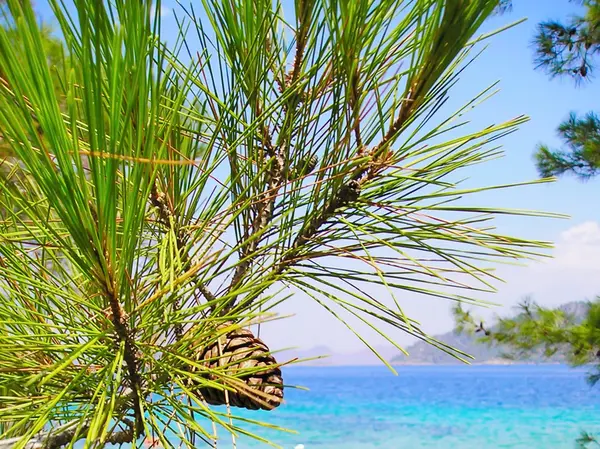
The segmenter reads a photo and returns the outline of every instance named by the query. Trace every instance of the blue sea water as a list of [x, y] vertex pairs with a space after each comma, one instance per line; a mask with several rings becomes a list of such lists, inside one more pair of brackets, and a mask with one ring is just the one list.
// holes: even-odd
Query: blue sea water
[[[300, 443], [307, 449], [372, 449], [376, 448], [401, 449], [482, 449], [499, 448], [522, 449], [572, 449], [581, 431], [600, 432], [600, 394], [585, 382], [585, 370], [575, 370], [561, 366], [513, 366], [460, 366], [454, 367], [430, 366], [415, 366], [399, 367], [397, 377], [384, 367], [293, 367], [284, 372], [285, 383], [307, 387], [309, 391], [286, 388], [286, 403], [273, 412], [252, 412], [242, 415], [294, 430], [296, 434], [249, 426], [245, 427], [286, 448], [292, 449]], [[237, 449], [264, 448], [269, 446], [244, 438], [237, 440]]]

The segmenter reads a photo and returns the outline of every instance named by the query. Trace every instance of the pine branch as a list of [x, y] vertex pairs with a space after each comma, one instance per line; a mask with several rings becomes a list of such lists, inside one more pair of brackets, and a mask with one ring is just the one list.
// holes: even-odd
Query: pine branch
[[543, 307], [527, 299], [517, 306], [517, 312], [514, 316], [500, 318], [492, 328], [485, 327], [483, 322], [475, 319], [459, 305], [454, 310], [456, 330], [470, 334], [481, 333], [480, 342], [498, 345], [508, 350], [504, 357], [521, 359], [531, 356], [548, 358], [558, 354], [568, 363], [573, 366], [592, 366], [595, 371], [588, 374], [588, 380], [592, 385], [600, 380], [600, 347], [599, 342], [600, 304], [598, 297], [596, 301], [586, 304], [585, 308], [577, 307], [574, 312], [561, 308], [552, 309]]
[[[25, 445], [23, 449], [57, 449], [71, 443], [76, 436], [76, 441], [86, 438], [92, 419], [87, 419], [82, 423], [81, 419], [73, 419], [67, 423], [47, 431], [40, 432], [30, 438]], [[120, 430], [116, 430], [116, 426], [112, 433], [107, 437], [106, 442], [112, 444], [132, 443], [135, 438], [135, 424], [126, 418], [122, 418], [120, 422], [126, 425], [128, 429]], [[135, 396], [135, 391], [128, 387], [124, 392], [116, 401], [117, 405], [116, 410], [119, 413], [123, 412], [131, 403]], [[11, 449], [21, 443], [23, 437], [14, 437], [0, 440], [0, 449]]]
[[[347, 181], [342, 184], [320, 211], [299, 231], [292, 245], [280, 262], [276, 264], [270, 274], [273, 279], [278, 277], [299, 261], [304, 259], [301, 255], [307, 245], [312, 242], [324, 224], [339, 213], [358, 200], [363, 186], [377, 179], [383, 171], [391, 166], [393, 153], [389, 148], [395, 139], [407, 125], [414, 112], [425, 103], [428, 90], [432, 84], [432, 75], [434, 71], [434, 64], [439, 63], [435, 56], [450, 45], [456, 45], [456, 38], [453, 34], [452, 30], [461, 26], [465, 19], [459, 3], [454, 3], [452, 8], [446, 7], [443, 11], [443, 24], [437, 31], [434, 41], [428, 49], [428, 54], [432, 59], [425, 58], [418, 71], [407, 81], [406, 96], [402, 99], [398, 114], [380, 142], [370, 151], [368, 160], [355, 169]], [[364, 147], [358, 147], [355, 157], [360, 157], [364, 152]], [[448, 63], [452, 60], [451, 53], [446, 55]]]
[[[167, 229], [173, 229], [176, 236], [176, 250], [182, 259], [184, 272], [188, 270], [191, 266], [192, 262], [188, 252], [184, 250], [186, 246], [186, 241], [187, 237], [183, 231], [178, 227], [174, 228], [174, 223], [178, 223], [174, 214], [174, 212], [170, 206], [171, 202], [167, 193], [159, 191], [155, 181], [152, 185], [150, 199], [151, 204], [155, 207], [159, 218], [159, 222]], [[208, 302], [214, 302], [216, 297], [203, 282], [198, 281], [196, 286]], [[181, 338], [183, 330], [181, 324], [178, 324], [175, 330], [178, 339]], [[175, 311], [179, 309], [178, 301], [173, 306]]]
[[536, 62], [539, 68], [544, 68], [551, 76], [568, 75], [578, 80], [586, 78], [592, 73], [594, 57], [600, 49], [600, 27], [598, 23], [590, 23], [584, 18], [577, 18], [566, 24], [558, 22], [543, 22], [538, 27], [538, 33], [535, 38], [536, 50]]
[[[283, 172], [284, 170], [284, 161], [280, 150], [274, 150], [269, 143], [266, 148], [271, 148], [268, 175], [268, 189], [261, 194], [257, 206], [257, 211], [249, 231], [243, 237], [241, 246], [240, 261], [236, 267], [235, 271], [229, 286], [228, 291], [233, 291], [240, 285], [252, 264], [254, 254], [258, 247], [261, 240], [260, 236], [264, 231], [272, 217], [273, 209], [278, 193], [284, 182]], [[232, 297], [222, 310], [226, 311], [230, 309], [235, 305], [236, 297]]]
[[565, 150], [553, 150], [545, 145], [539, 145], [535, 156], [537, 168], [542, 177], [558, 176], [570, 172], [582, 179], [587, 179], [600, 173], [600, 120], [596, 114], [590, 113], [580, 119], [576, 114], [571, 114], [570, 118], [560, 125], [558, 130], [561, 138], [565, 144]]
[[[240, 261], [236, 268], [228, 289], [229, 292], [233, 291], [240, 285], [251, 266], [253, 260], [253, 256], [262, 240], [260, 236], [264, 231], [272, 218], [275, 203], [279, 192], [285, 181], [284, 173], [291, 170], [285, 165], [289, 159], [288, 150], [292, 129], [288, 130], [287, 139], [278, 141], [276, 146], [273, 144], [270, 131], [263, 124], [262, 129], [263, 144], [269, 156], [267, 175], [267, 188], [261, 195], [257, 205], [257, 212], [251, 226], [251, 230], [244, 235], [241, 246]], [[307, 41], [307, 37], [310, 26], [311, 11], [314, 6], [313, 0], [303, 0], [299, 2], [300, 9], [298, 19], [300, 24], [296, 37], [296, 49], [292, 71], [285, 77], [286, 88], [292, 87], [297, 81], [300, 75]], [[301, 96], [297, 94], [291, 96], [290, 104], [286, 105], [284, 121], [284, 126], [293, 122], [292, 118]], [[223, 308], [224, 313], [235, 306], [238, 296], [233, 296]], [[257, 99], [257, 118], [261, 115], [262, 110]], [[286, 135], [284, 128], [279, 137]], [[285, 94], [285, 89], [280, 93]]]
[[[349, 205], [359, 199], [362, 186], [375, 178], [386, 167], [387, 151], [389, 144], [403, 128], [411, 113], [418, 103], [413, 96], [413, 92], [419, 91], [420, 81], [415, 81], [414, 89], [410, 89], [407, 97], [402, 103], [398, 116], [379, 144], [370, 151], [370, 159], [354, 172], [350, 180], [342, 184], [331, 200], [324, 206], [320, 214], [316, 216], [300, 231], [295, 239], [291, 249], [274, 270], [275, 275], [279, 275], [295, 262], [298, 255], [306, 244], [312, 240], [319, 230], [327, 221]], [[364, 150], [363, 146], [358, 146], [357, 157], [361, 156]]]

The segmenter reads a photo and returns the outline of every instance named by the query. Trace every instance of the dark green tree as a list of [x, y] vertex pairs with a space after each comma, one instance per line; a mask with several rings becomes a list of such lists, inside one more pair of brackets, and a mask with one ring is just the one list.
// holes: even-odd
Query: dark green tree
[[[593, 71], [595, 61], [600, 51], [600, 0], [584, 0], [585, 14], [581, 16], [576, 16], [563, 23], [554, 21], [540, 23], [535, 40], [536, 48], [536, 62], [539, 67], [544, 69], [552, 76], [571, 76], [577, 83], [589, 79]], [[559, 126], [558, 132], [564, 143], [564, 149], [553, 149], [543, 144], [539, 146], [535, 154], [538, 170], [542, 176], [560, 175], [570, 172], [584, 179], [597, 175], [600, 170], [600, 119], [596, 113], [590, 112], [581, 117], [572, 112], [569, 118]]]
[[[584, 14], [570, 17], [564, 21], [548, 21], [540, 23], [534, 41], [536, 49], [535, 58], [536, 67], [546, 71], [551, 77], [564, 76], [572, 78], [577, 84], [589, 81], [594, 73], [595, 63], [600, 53], [600, 0], [570, 0], [584, 6]], [[539, 145], [535, 153], [535, 160], [540, 175], [544, 177], [561, 175], [571, 173], [584, 180], [600, 173], [600, 119], [594, 111], [581, 116], [573, 113], [557, 129], [564, 147], [556, 149], [544, 144]], [[500, 13], [510, 9], [512, 5], [512, 0], [505, 0], [499, 5]]]

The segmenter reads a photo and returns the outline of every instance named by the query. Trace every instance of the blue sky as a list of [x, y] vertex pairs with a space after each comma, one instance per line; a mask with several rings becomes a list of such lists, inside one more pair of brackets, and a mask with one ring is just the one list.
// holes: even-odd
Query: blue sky
[[[448, 108], [454, 109], [499, 79], [501, 92], [476, 109], [469, 117], [471, 129], [478, 129], [524, 114], [532, 118], [520, 130], [502, 140], [506, 154], [504, 158], [471, 168], [462, 174], [469, 177], [468, 184], [483, 186], [531, 180], [538, 177], [531, 157], [537, 143], [543, 142], [558, 146], [555, 128], [572, 111], [583, 113], [594, 109], [600, 111], [600, 80], [575, 87], [571, 79], [550, 79], [544, 72], [534, 69], [532, 39], [538, 22], [550, 19], [562, 19], [578, 10], [569, 0], [515, 0], [512, 13], [489, 20], [482, 31], [488, 31], [525, 17], [527, 21], [491, 39], [485, 52], [462, 76], [459, 84], [452, 92]], [[524, 267], [499, 268], [498, 273], [507, 281], [495, 296], [484, 298], [503, 305], [492, 310], [481, 310], [482, 317], [489, 317], [495, 313], [504, 313], [527, 294], [543, 304], [556, 305], [570, 300], [591, 299], [600, 289], [600, 206], [598, 202], [600, 179], [583, 182], [567, 176], [555, 183], [508, 190], [486, 192], [477, 197], [477, 204], [550, 211], [570, 215], [570, 220], [522, 218], [504, 218], [496, 221], [501, 233], [557, 242], [553, 260]], [[318, 345], [326, 345], [337, 351], [348, 352], [362, 349], [360, 342], [341, 324], [308, 298], [298, 295], [279, 310], [283, 314], [295, 313], [294, 317], [264, 326], [262, 332], [272, 349], [294, 346], [308, 348]], [[407, 314], [420, 320], [426, 330], [434, 334], [451, 329], [450, 304], [441, 300], [399, 296], [399, 300]], [[173, 14], [163, 5], [163, 22], [166, 33], [176, 29]], [[43, 17], [50, 17], [46, 6], [41, 1], [36, 7]], [[364, 332], [376, 345], [382, 342], [371, 332]], [[405, 336], [397, 333], [394, 337], [403, 344], [410, 342]]]

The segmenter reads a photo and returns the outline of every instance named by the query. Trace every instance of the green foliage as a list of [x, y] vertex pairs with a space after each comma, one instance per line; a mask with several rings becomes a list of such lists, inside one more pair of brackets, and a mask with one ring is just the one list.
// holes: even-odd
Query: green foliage
[[596, 114], [590, 112], [583, 118], [578, 118], [576, 114], [572, 113], [569, 119], [560, 125], [558, 131], [566, 146], [567, 150], [551, 150], [547, 145], [540, 145], [535, 155], [537, 168], [540, 174], [545, 177], [561, 175], [567, 172], [572, 172], [577, 176], [584, 179], [597, 175], [600, 170], [600, 120]]
[[[57, 94], [60, 97], [61, 88], [60, 81], [66, 72], [67, 68], [67, 59], [63, 42], [54, 35], [52, 27], [47, 24], [42, 23], [40, 26], [40, 37], [46, 58]], [[0, 25], [5, 29], [7, 37], [14, 49], [16, 57], [22, 61], [26, 58], [25, 49], [21, 41], [17, 30], [13, 22], [4, 2], [0, 2]], [[12, 159], [13, 153], [9, 144], [0, 136], [0, 158], [4, 161], [0, 166], [0, 173], [5, 176], [15, 165]], [[6, 78], [0, 68], [0, 82], [6, 82]], [[11, 176], [17, 176], [13, 172]]]
[[[577, 81], [589, 78], [592, 74], [595, 60], [600, 51], [600, 2], [596, 0], [587, 0], [582, 2], [586, 11], [584, 16], [571, 18], [568, 23], [550, 22], [541, 23], [535, 40], [537, 56], [536, 61], [539, 67], [545, 68], [551, 76], [565, 75], [573, 77]], [[572, 113], [568, 119], [559, 126], [558, 132], [566, 147], [566, 150], [553, 150], [545, 145], [540, 145], [535, 155], [537, 168], [541, 176], [557, 176], [570, 172], [583, 179], [597, 175], [600, 167], [600, 121], [595, 113], [591, 112], [582, 118]]]
[[[600, 52], [600, 2], [596, 0], [568, 0], [574, 3], [579, 3], [585, 8], [585, 14], [581, 16], [573, 15], [565, 22], [551, 20], [540, 23], [534, 41], [536, 52], [535, 62], [537, 66], [544, 69], [551, 76], [567, 75], [579, 80], [589, 77], [592, 73], [594, 66], [594, 60]], [[512, 10], [513, 0], [501, 0], [497, 11], [503, 13]]]
[[[224, 436], [252, 435], [243, 426], [250, 420], [208, 405], [200, 391], [218, 390], [225, 396], [243, 394], [264, 406], [271, 398], [250, 381], [269, 367], [262, 342], [261, 366], [247, 354], [226, 357], [231, 331], [271, 319], [274, 307], [301, 291], [329, 311], [368, 345], [351, 323], [360, 322], [396, 344], [389, 331], [405, 331], [459, 358], [466, 355], [431, 338], [403, 312], [396, 295], [408, 292], [473, 303], [481, 291], [494, 291], [494, 264], [536, 257], [549, 244], [498, 234], [488, 222], [496, 215], [543, 215], [468, 204], [473, 193], [512, 186], [461, 187], [461, 170], [499, 156], [497, 141], [527, 119], [519, 117], [475, 131], [464, 129], [463, 115], [492, 91], [481, 92], [452, 115], [439, 113], [480, 38], [475, 33], [498, 5], [498, 0], [438, 0], [355, 2], [297, 0], [292, 12], [269, 0], [202, 1], [202, 13], [183, 8], [179, 18], [180, 40], [168, 47], [161, 38], [160, 4], [127, 1], [103, 2], [76, 0], [71, 10], [59, 1], [50, 1], [64, 40], [68, 62], [56, 83], [43, 33], [28, 2], [9, 0], [11, 28], [0, 29], [0, 130], [26, 176], [0, 182], [0, 375], [0, 447], [20, 449], [32, 444], [49, 449], [84, 440], [84, 449], [152, 437], [166, 447], [221, 444]], [[187, 30], [195, 31], [198, 43], [189, 49]], [[207, 348], [218, 350], [219, 357], [206, 360]], [[373, 285], [390, 296], [373, 295]]]
[[536, 50], [536, 63], [547, 71], [551, 76], [564, 75], [572, 76], [577, 79], [586, 78], [592, 71], [595, 57], [600, 51], [600, 2], [596, 0], [586, 0], [582, 2], [586, 11], [585, 16], [577, 16], [570, 18], [568, 22], [562, 23], [554, 21], [544, 22], [538, 25], [538, 33], [535, 38]]

